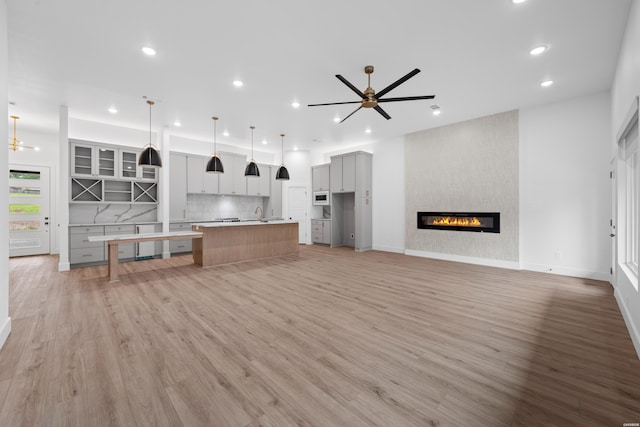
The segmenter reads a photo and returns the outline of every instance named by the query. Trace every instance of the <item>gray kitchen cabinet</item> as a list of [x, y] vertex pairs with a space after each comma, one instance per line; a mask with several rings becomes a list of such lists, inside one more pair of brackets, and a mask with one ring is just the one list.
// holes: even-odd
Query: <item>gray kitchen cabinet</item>
[[169, 204], [170, 220], [179, 220], [186, 219], [187, 191], [187, 155], [175, 153], [170, 153], [169, 172]]
[[84, 143], [80, 141], [75, 141], [70, 144], [71, 176], [84, 176], [91, 177], [114, 178], [118, 177], [117, 170], [118, 163], [117, 156], [117, 150], [106, 146], [93, 145], [89, 143]]
[[259, 167], [260, 175], [259, 177], [246, 177], [247, 189], [246, 195], [250, 196], [256, 196], [267, 197], [270, 195], [271, 173], [271, 169], [270, 165], [260, 164], [257, 166]]
[[[192, 251], [192, 238], [182, 240], [173, 240], [169, 241], [170, 251], [171, 255], [183, 253], [187, 253]], [[169, 223], [169, 231], [191, 231], [192, 227], [191, 223], [181, 222], [179, 223]]]
[[96, 263], [105, 261], [105, 246], [104, 242], [90, 242], [88, 239], [89, 236], [103, 235], [104, 231], [104, 226], [69, 226], [69, 260], [71, 265], [78, 264]]
[[[131, 234], [135, 234], [135, 226], [132, 224], [123, 224], [119, 225], [104, 225], [104, 235], [112, 235]], [[134, 243], [130, 243], [128, 244], [118, 244], [118, 259], [130, 259], [134, 258], [135, 254]], [[105, 246], [105, 251], [109, 250]]]
[[364, 251], [372, 249], [372, 154], [359, 151], [338, 156], [331, 157], [331, 166], [330, 170], [332, 193], [332, 230], [331, 246], [353, 246], [356, 251]]
[[219, 194], [232, 195], [247, 195], [247, 181], [244, 172], [246, 165], [246, 156], [243, 156], [226, 153], [219, 153], [225, 172], [219, 175]]
[[187, 156], [187, 193], [208, 194], [218, 194], [219, 182], [219, 178], [220, 174], [206, 172], [206, 165], [208, 158], [196, 156]]
[[119, 151], [120, 169], [120, 177], [123, 179], [132, 179], [150, 181], [158, 181], [157, 168], [146, 166], [138, 166], [138, 157], [141, 151], [135, 150], [120, 149]]
[[354, 153], [331, 157], [330, 178], [331, 193], [337, 193], [352, 192], [356, 191], [356, 154]]
[[313, 191], [326, 191], [330, 190], [330, 164], [325, 164], [312, 167], [312, 185]]
[[325, 219], [320, 220], [311, 220], [312, 230], [312, 243], [327, 244], [327, 245], [331, 244], [331, 220]]
[[282, 217], [282, 192], [283, 180], [275, 180], [275, 175], [279, 166], [270, 166], [270, 183], [271, 181], [270, 196], [267, 201], [265, 213], [265, 217]]

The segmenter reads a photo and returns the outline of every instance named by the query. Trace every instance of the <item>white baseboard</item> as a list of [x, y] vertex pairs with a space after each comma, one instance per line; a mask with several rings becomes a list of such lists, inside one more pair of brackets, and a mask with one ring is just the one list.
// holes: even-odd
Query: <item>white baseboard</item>
[[441, 253], [436, 253], [430, 252], [407, 249], [403, 252], [407, 255], [450, 261], [495, 267], [518, 270], [520, 269], [520, 263], [513, 261], [507, 261], [473, 257]]
[[632, 340], [635, 349], [639, 359], [640, 359], [640, 332], [634, 323], [631, 317], [627, 307], [624, 301], [620, 296], [616, 289], [614, 295], [618, 304], [619, 308], [624, 320]]
[[395, 247], [380, 245], [373, 245], [372, 249], [374, 250], [388, 252], [399, 253], [403, 254], [405, 251], [403, 247]]
[[58, 265], [58, 271], [60, 272], [65, 271], [69, 271], [70, 269], [70, 263], [68, 262], [60, 262]]
[[8, 317], [0, 330], [0, 349], [2, 348], [8, 337], [11, 331], [11, 317]]
[[567, 276], [584, 278], [604, 281], [609, 282], [611, 281], [611, 275], [606, 272], [597, 272], [567, 268], [563, 267], [533, 264], [521, 264], [520, 269], [525, 270]]
[[162, 255], [162, 259], [167, 259], [171, 258], [171, 254], [168, 250], [167, 252], [163, 252]]

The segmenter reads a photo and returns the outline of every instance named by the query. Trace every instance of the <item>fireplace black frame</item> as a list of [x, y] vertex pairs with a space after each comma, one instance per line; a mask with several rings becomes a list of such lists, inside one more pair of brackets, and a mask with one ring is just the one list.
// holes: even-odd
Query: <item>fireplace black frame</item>
[[[500, 233], [500, 212], [417, 212], [417, 229], [424, 229], [448, 230], [459, 231], [482, 232], [495, 233]], [[467, 218], [479, 218], [482, 224], [482, 218], [486, 218], [488, 220], [484, 225], [478, 226], [460, 226], [452, 225], [430, 224], [424, 220], [428, 217], [444, 217]]]

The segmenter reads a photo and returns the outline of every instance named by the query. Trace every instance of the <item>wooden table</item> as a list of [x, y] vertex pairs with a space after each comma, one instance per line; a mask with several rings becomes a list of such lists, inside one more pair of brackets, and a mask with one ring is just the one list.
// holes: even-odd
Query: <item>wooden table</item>
[[203, 232], [191, 231], [176, 231], [178, 232], [154, 233], [147, 233], [120, 235], [111, 235], [89, 236], [88, 241], [103, 241], [108, 243], [108, 264], [109, 278], [110, 282], [118, 281], [118, 245], [126, 243], [136, 243], [161, 240], [183, 240], [191, 237], [195, 241], [201, 240], [203, 236]]
[[202, 239], [193, 241], [193, 251], [194, 263], [206, 267], [269, 257], [298, 254], [299, 242], [298, 233], [299, 227], [298, 222], [288, 221], [275, 221], [273, 222], [247, 222], [194, 224], [191, 229], [203, 233]]

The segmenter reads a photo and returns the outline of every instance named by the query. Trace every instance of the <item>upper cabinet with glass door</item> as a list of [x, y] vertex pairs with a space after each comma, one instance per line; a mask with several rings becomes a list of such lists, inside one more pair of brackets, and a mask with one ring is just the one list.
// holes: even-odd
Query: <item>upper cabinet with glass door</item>
[[77, 176], [108, 178], [114, 178], [118, 176], [117, 149], [74, 142], [70, 144], [71, 158], [71, 176]]
[[151, 181], [157, 181], [157, 168], [153, 167], [137, 166], [139, 151], [130, 151], [122, 149], [119, 150], [120, 156], [120, 177], [124, 179], [131, 179]]

